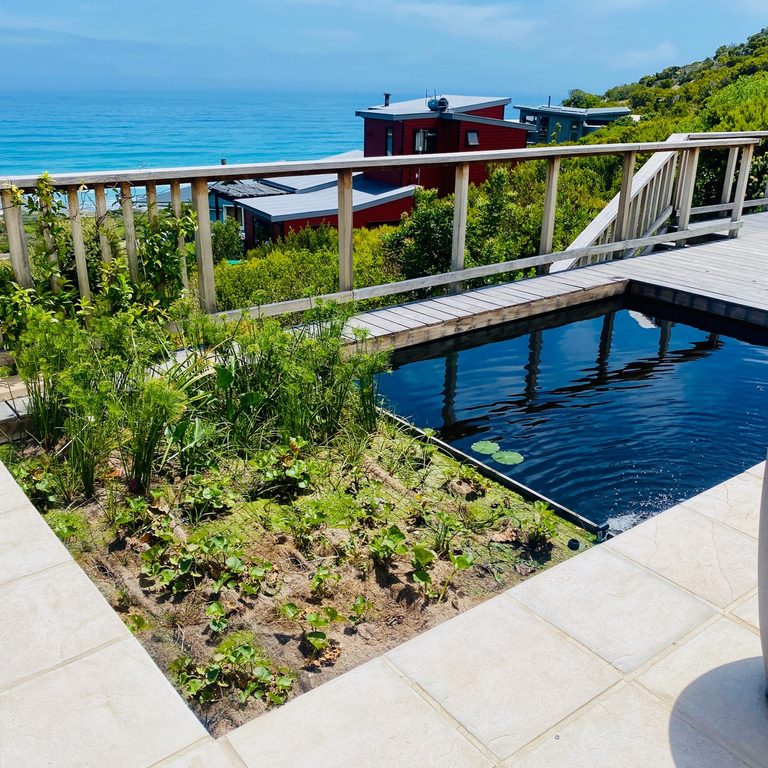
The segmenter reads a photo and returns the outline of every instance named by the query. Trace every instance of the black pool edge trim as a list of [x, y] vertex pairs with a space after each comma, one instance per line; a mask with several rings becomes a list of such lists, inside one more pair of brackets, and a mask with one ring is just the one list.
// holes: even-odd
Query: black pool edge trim
[[412, 435], [433, 445], [438, 449], [461, 463], [469, 464], [485, 477], [516, 493], [528, 501], [540, 501], [546, 503], [558, 516], [597, 537], [598, 541], [604, 540], [609, 535], [609, 527], [608, 523], [597, 524], [574, 511], [558, 503], [529, 487], [512, 479], [486, 464], [447, 443], [434, 435], [428, 435], [421, 429], [406, 419], [384, 408], [379, 408], [381, 415], [396, 423]]

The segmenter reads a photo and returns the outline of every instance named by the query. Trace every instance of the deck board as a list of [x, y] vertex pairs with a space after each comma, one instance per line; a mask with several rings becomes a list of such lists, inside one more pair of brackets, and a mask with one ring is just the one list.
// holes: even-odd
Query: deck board
[[626, 290], [745, 321], [768, 326], [768, 212], [747, 215], [738, 238], [725, 238], [635, 257], [467, 291], [359, 314], [351, 322], [351, 328], [370, 328], [370, 337], [380, 346], [406, 346], [453, 335], [620, 294]]

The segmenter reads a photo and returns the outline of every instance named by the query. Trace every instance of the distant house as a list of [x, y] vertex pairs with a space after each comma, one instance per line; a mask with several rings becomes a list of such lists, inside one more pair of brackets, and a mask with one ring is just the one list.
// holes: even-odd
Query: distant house
[[534, 129], [529, 135], [529, 144], [542, 143], [576, 141], [620, 118], [630, 116], [631, 110], [627, 107], [581, 108], [548, 105], [538, 106], [513, 105], [520, 112], [520, 121]]
[[[384, 104], [356, 112], [364, 121], [364, 156], [395, 156], [452, 152], [509, 149], [526, 147], [528, 134], [536, 130], [533, 126], [504, 118], [505, 107], [511, 102], [510, 98], [452, 95], [390, 103], [389, 94], [385, 94]], [[454, 169], [435, 166], [416, 167], [375, 170], [367, 171], [366, 177], [397, 186], [416, 185], [437, 189], [442, 194], [452, 193], [454, 188]], [[470, 168], [470, 182], [480, 183], [487, 178], [486, 166], [479, 164]]]
[[[330, 160], [347, 160], [364, 157], [414, 155], [451, 152], [525, 148], [528, 135], [536, 130], [535, 126], [504, 118], [505, 108], [512, 100], [505, 97], [447, 96], [392, 102], [386, 93], [384, 103], [355, 113], [364, 119], [364, 148], [323, 159]], [[237, 218], [246, 249], [269, 239], [273, 240], [307, 226], [338, 225], [338, 182], [336, 173], [214, 182], [209, 187], [209, 201], [212, 221]], [[454, 168], [427, 165], [420, 167], [374, 169], [353, 174], [353, 223], [356, 228], [398, 223], [403, 213], [411, 211], [414, 188], [418, 185], [437, 189], [442, 196], [454, 192]], [[485, 164], [477, 164], [470, 168], [470, 182], [480, 183], [488, 177]], [[189, 191], [182, 188], [184, 198], [189, 199]], [[160, 203], [164, 204], [168, 196], [160, 196]]]

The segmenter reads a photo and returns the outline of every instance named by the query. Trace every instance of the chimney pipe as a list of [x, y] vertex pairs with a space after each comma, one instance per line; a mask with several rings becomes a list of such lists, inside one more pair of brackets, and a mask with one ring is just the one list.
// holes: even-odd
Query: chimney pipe
[[390, 102], [391, 94], [385, 92], [384, 95], [384, 106], [386, 107], [390, 106]]
[[548, 102], [547, 106], [550, 107], [551, 105], [551, 96], [548, 96]]
[[227, 159], [225, 158], [221, 158], [220, 160], [220, 164], [223, 165], [227, 165]]

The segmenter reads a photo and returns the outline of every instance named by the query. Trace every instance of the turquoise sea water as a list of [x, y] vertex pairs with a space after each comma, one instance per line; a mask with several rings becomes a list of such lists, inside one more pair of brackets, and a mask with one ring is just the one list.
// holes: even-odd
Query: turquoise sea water
[[[216, 164], [224, 157], [231, 163], [315, 158], [363, 147], [363, 122], [354, 111], [381, 102], [381, 93], [307, 93], [231, 91], [192, 93], [164, 91], [147, 92], [0, 93], [0, 176], [88, 170]], [[539, 102], [539, 98], [517, 94], [516, 99]], [[517, 117], [517, 112], [507, 107], [507, 118]], [[413, 94], [397, 94], [395, 98], [411, 98]]]

